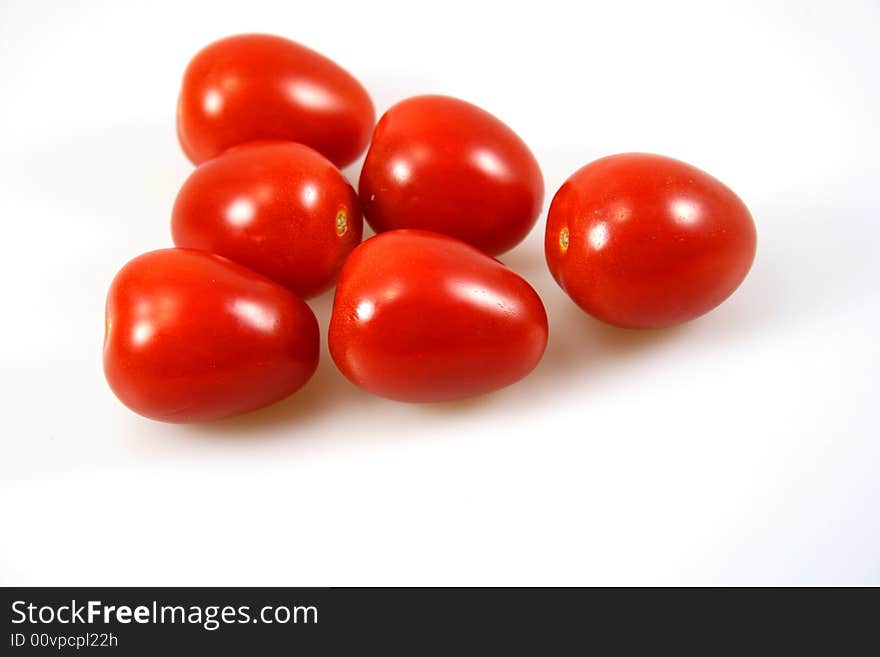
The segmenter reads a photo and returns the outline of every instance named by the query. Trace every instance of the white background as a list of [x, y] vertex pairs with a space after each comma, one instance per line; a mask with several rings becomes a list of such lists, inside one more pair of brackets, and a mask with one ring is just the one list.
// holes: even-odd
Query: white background
[[[880, 6], [875, 2], [548, 2], [525, 3], [307, 2], [23, 2], [0, 2], [0, 223], [2, 227], [0, 384], [0, 583], [121, 585], [664, 584], [880, 583], [880, 436], [877, 405], [880, 151]], [[212, 39], [242, 31], [273, 31], [317, 48], [353, 72], [371, 92], [379, 113], [407, 95], [439, 91], [475, 102], [502, 118], [530, 144], [544, 169], [548, 200], [570, 172], [599, 156], [629, 150], [655, 151], [687, 160], [724, 180], [748, 203], [757, 222], [759, 243], [756, 265], [738, 293], [712, 314], [673, 331], [629, 332], [606, 327], [582, 314], [554, 284], [542, 260], [543, 216], [527, 241], [503, 259], [533, 284], [545, 300], [552, 326], [548, 352], [533, 375], [509, 389], [467, 402], [434, 406], [405, 405], [372, 397], [345, 381], [325, 352], [315, 378], [297, 395], [264, 411], [206, 426], [176, 426], [151, 422], [124, 409], [104, 383], [101, 365], [104, 296], [114, 274], [131, 256], [170, 244], [169, 214], [177, 189], [191, 169], [175, 141], [174, 114], [180, 76], [190, 56]], [[333, 293], [310, 302], [325, 331]], [[356, 182], [359, 164], [345, 171]]]

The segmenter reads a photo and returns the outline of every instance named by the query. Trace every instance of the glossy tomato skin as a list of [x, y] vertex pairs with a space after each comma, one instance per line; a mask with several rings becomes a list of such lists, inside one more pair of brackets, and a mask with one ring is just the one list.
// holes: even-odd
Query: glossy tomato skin
[[237, 144], [253, 140], [280, 139], [303, 143], [313, 148], [341, 167], [353, 162], [366, 148], [375, 119], [375, 111], [367, 92], [355, 78], [328, 58], [298, 43], [276, 36], [261, 34], [243, 34], [225, 38], [212, 43], [195, 55], [185, 71], [178, 105], [177, 126], [179, 139], [185, 153], [193, 163], [198, 164]]
[[172, 235], [176, 246], [206, 250], [227, 257], [280, 283], [301, 297], [309, 297], [324, 291], [335, 282], [344, 259], [362, 239], [363, 222], [356, 193], [336, 167], [317, 152], [303, 145], [290, 142], [252, 142], [235, 147], [198, 167], [190, 176], [179, 191], [172, 213]]
[[194, 422], [210, 420], [247, 412], [284, 398], [301, 387], [312, 375], [318, 363], [319, 335], [316, 319], [308, 306], [291, 292], [258, 274], [217, 255], [191, 249], [166, 249], [143, 254], [124, 266], [112, 282], [106, 302], [106, 329], [103, 354], [104, 371], [109, 385], [120, 400], [132, 410], [148, 418], [168, 422]]
[[524, 142], [506, 125], [489, 113], [467, 102], [446, 96], [429, 95], [409, 98], [390, 108], [377, 124], [359, 180], [359, 193], [367, 222], [378, 232], [401, 228], [413, 228], [440, 232], [465, 241], [491, 255], [503, 253], [522, 241], [532, 228], [542, 207], [544, 190], [542, 175], [536, 159]]
[[613, 325], [626, 328], [663, 328], [689, 321], [715, 308], [737, 288], [748, 273], [756, 252], [756, 230], [750, 212], [738, 196], [721, 182], [689, 164], [660, 155], [631, 153], [604, 157], [578, 170], [562, 185], [551, 203], [545, 238], [545, 254], [553, 277], [577, 304], [594, 317]]
[[494, 259], [467, 244], [447, 236], [420, 230], [394, 230], [375, 236], [358, 247], [345, 263], [335, 295], [329, 333], [329, 348], [336, 365], [350, 381], [379, 396], [406, 402], [437, 402], [464, 398], [500, 389], [526, 376], [538, 363], [544, 351], [548, 334], [547, 316], [541, 300], [528, 283]]

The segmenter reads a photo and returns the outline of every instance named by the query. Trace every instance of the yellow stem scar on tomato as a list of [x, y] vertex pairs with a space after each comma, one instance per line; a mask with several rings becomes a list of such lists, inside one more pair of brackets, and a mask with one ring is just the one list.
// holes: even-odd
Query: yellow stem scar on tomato
[[345, 210], [343, 209], [337, 213], [335, 222], [336, 230], [337, 235], [341, 237], [347, 232], [348, 228], [347, 216]]
[[568, 250], [569, 244], [569, 231], [567, 227], [566, 227], [561, 230], [559, 237], [559, 242], [560, 250], [564, 253]]

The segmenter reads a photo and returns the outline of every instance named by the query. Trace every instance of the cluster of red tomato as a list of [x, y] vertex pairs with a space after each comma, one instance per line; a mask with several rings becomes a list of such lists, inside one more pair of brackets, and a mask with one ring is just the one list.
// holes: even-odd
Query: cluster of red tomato
[[[178, 194], [171, 221], [175, 248], [146, 253], [126, 264], [113, 281], [107, 298], [103, 369], [114, 392], [130, 409], [154, 419], [177, 422], [203, 421], [253, 410], [292, 394], [312, 376], [319, 358], [319, 326], [304, 300], [337, 284], [329, 332], [329, 350], [347, 379], [379, 396], [414, 402], [450, 400], [488, 392], [522, 379], [538, 364], [546, 345], [549, 329], [543, 303], [529, 284], [493, 257], [514, 247], [531, 231], [542, 208], [544, 190], [541, 169], [525, 143], [503, 122], [469, 103], [442, 95], [408, 98], [389, 109], [374, 128], [375, 112], [367, 92], [353, 77], [330, 60], [296, 43], [270, 35], [241, 35], [217, 41], [199, 52], [186, 69], [178, 109], [178, 136], [186, 154], [197, 166]], [[755, 255], [755, 226], [744, 203], [720, 181], [685, 163], [658, 155], [624, 154], [599, 159], [574, 173], [556, 193], [547, 218], [545, 256], [556, 281], [586, 313], [627, 329], [665, 327], [693, 319], [721, 303], [744, 279]], [[338, 169], [354, 161], [369, 146], [356, 194]], [[362, 214], [378, 234], [362, 244]]]

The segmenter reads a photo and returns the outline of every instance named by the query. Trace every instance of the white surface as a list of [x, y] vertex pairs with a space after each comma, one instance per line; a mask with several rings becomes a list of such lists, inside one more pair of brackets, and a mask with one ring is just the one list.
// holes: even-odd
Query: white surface
[[[880, 436], [877, 405], [878, 239], [880, 9], [876, 2], [610, 3], [483, 3], [333, 2], [81, 3], [4, 1], [0, 7], [0, 208], [3, 232], [0, 400], [0, 584], [248, 584], [259, 585], [436, 584], [880, 583]], [[141, 419], [116, 402], [100, 371], [104, 296], [115, 271], [134, 255], [170, 244], [169, 213], [178, 186], [191, 169], [175, 141], [174, 113], [180, 75], [193, 52], [217, 37], [244, 31], [277, 32], [316, 48], [351, 70], [371, 92], [380, 113], [395, 101], [415, 93], [446, 92], [477, 103], [507, 121], [531, 145], [543, 167], [549, 199], [568, 174], [598, 156], [632, 149], [659, 152], [687, 160], [719, 177], [743, 196], [756, 218], [760, 243], [755, 267], [741, 289], [717, 311], [680, 329], [640, 334], [605, 328], [582, 314], [553, 283], [542, 260], [543, 215], [529, 240], [503, 259], [531, 281], [545, 300], [552, 324], [548, 353], [532, 376], [505, 391], [468, 402], [438, 406], [404, 405], [373, 398], [342, 379], [325, 350], [316, 376], [300, 394], [265, 411], [209, 426], [172, 426]], [[329, 293], [311, 303], [326, 331], [331, 300]]]

